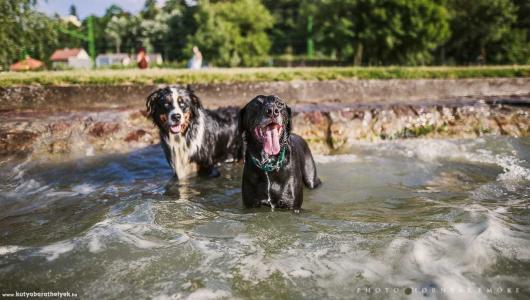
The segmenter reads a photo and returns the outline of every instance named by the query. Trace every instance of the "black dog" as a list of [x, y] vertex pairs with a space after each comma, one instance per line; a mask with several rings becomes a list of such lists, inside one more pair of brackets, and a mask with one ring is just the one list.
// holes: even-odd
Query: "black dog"
[[148, 115], [159, 128], [162, 148], [169, 163], [178, 179], [182, 179], [191, 176], [197, 172], [201, 175], [213, 177], [219, 176], [219, 172], [214, 165], [220, 162], [232, 159], [240, 159], [241, 143], [237, 129], [237, 109], [221, 109], [214, 111], [204, 109], [199, 99], [190, 88], [167, 87], [158, 90], [149, 95], [146, 103]]
[[265, 96], [259, 95], [252, 100], [239, 112], [239, 130], [242, 134], [246, 145], [245, 156], [245, 163], [242, 184], [243, 203], [247, 207], [257, 207], [262, 204], [270, 205], [272, 209], [276, 207], [293, 209], [295, 212], [299, 212], [303, 201], [303, 183], [312, 190], [321, 184], [311, 152], [306, 142], [299, 136], [291, 133], [291, 110], [278, 96]]

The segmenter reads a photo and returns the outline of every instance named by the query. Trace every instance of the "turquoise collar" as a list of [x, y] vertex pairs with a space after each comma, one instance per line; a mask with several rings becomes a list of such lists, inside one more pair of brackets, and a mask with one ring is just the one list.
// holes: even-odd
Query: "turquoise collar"
[[285, 162], [286, 147], [284, 145], [281, 150], [277, 159], [271, 158], [268, 159], [268, 161], [262, 163], [255, 157], [251, 154], [250, 155], [254, 164], [260, 169], [265, 172], [269, 172], [281, 169], [281, 168]]

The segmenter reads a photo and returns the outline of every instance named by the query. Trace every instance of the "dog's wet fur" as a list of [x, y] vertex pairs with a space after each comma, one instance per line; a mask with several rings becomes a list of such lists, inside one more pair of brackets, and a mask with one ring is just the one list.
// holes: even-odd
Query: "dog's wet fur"
[[227, 160], [238, 160], [241, 155], [241, 140], [237, 131], [237, 108], [226, 108], [215, 110], [208, 110], [203, 107], [201, 101], [189, 87], [183, 88], [175, 86], [171, 86], [159, 89], [148, 96], [146, 103], [148, 116], [159, 129], [161, 144], [168, 162], [172, 168], [175, 175], [180, 180], [198, 174], [202, 176], [215, 177], [221, 175], [215, 165]]
[[[245, 146], [245, 162], [242, 183], [242, 192], [243, 202], [246, 207], [257, 207], [264, 205], [280, 208], [287, 208], [299, 213], [303, 200], [303, 184], [311, 189], [318, 187], [322, 183], [318, 177], [314, 160], [310, 150], [304, 139], [297, 135], [292, 133], [291, 110], [278, 96], [266, 96], [260, 95], [251, 100], [239, 113], [239, 130], [242, 134]], [[285, 163], [279, 168], [266, 173], [253, 162], [253, 157], [259, 161], [266, 161], [271, 158], [277, 159], [284, 147], [285, 149]]]

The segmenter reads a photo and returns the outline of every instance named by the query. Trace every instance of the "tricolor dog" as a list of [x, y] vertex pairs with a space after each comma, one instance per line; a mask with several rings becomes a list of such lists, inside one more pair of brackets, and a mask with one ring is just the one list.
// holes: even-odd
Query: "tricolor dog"
[[241, 140], [238, 136], [237, 127], [237, 110], [231, 109], [208, 110], [203, 107], [200, 100], [189, 87], [185, 89], [173, 86], [160, 89], [148, 96], [146, 104], [148, 115], [159, 129], [161, 144], [167, 160], [171, 166], [177, 178], [182, 179], [196, 174], [213, 177], [220, 176], [215, 164], [232, 159], [239, 159], [240, 153]]

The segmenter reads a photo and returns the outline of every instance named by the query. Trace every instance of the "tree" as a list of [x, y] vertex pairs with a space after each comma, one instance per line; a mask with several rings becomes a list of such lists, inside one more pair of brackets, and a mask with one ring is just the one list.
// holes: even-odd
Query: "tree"
[[144, 19], [153, 19], [157, 16], [160, 11], [158, 7], [157, 6], [157, 1], [155, 0], [146, 0], [144, 6], [144, 7], [140, 13], [140, 16]]
[[18, 20], [27, 18], [33, 1], [26, 0], [24, 1], [8, 0], [0, 2], [0, 29], [0, 43], [3, 45], [9, 45], [9, 47], [0, 47], [0, 62], [2, 69], [3, 69], [10, 65], [15, 59], [20, 58], [23, 45], [18, 38], [22, 32], [22, 28], [18, 24]]
[[195, 34], [189, 36], [186, 49], [190, 55], [192, 46], [198, 46], [206, 60], [218, 66], [257, 66], [263, 64], [267, 59], [270, 43], [266, 31], [273, 26], [273, 18], [266, 8], [257, 0], [236, 0], [216, 3], [201, 2], [194, 16], [198, 28]]
[[0, 68], [5, 69], [16, 60], [21, 59], [24, 54], [28, 54], [35, 58], [42, 60], [47, 60], [52, 51], [57, 47], [57, 33], [56, 29], [57, 21], [45, 15], [34, 10], [35, 1], [31, 0], [4, 0], [0, 2], [0, 44], [4, 46], [0, 48]]
[[275, 54], [283, 54], [289, 52], [293, 52], [299, 54], [305, 53], [306, 48], [307, 28], [307, 19], [306, 8], [311, 5], [311, 2], [295, 0], [263, 0], [263, 4], [271, 13], [274, 19], [274, 26], [270, 29], [269, 34], [271, 38], [272, 46], [271, 51]]
[[197, 5], [193, 6], [188, 6], [184, 0], [169, 0], [165, 2], [163, 10], [170, 15], [170, 16], [167, 22], [168, 26], [168, 32], [164, 39], [165, 43], [162, 43], [162, 51], [165, 55], [165, 59], [174, 60], [181, 60], [188, 59], [190, 54], [185, 51], [189, 37], [197, 31], [198, 25], [194, 17], [199, 8]]
[[318, 30], [317, 48], [328, 49], [328, 53], [335, 53], [339, 59], [352, 61], [356, 57], [356, 61], [371, 65], [394, 64], [416, 65], [430, 63], [432, 59], [431, 51], [444, 42], [449, 37], [448, 22], [448, 14], [445, 8], [436, 1], [426, 0], [409, 1], [405, 0], [388, 0], [384, 1], [368, 0], [323, 0], [318, 8], [316, 16], [315, 26]]
[[139, 34], [141, 37], [142, 43], [148, 52], [160, 52], [164, 50], [164, 43], [166, 42], [165, 38], [168, 34], [169, 30], [168, 22], [172, 15], [164, 11], [160, 11], [151, 19], [144, 19], [140, 20], [140, 27]]
[[449, 57], [453, 58], [456, 63], [464, 64], [473, 63], [486, 63], [491, 60], [494, 55], [490, 55], [488, 49], [494, 44], [499, 42], [505, 37], [513, 41], [514, 35], [510, 37], [507, 36], [516, 20], [516, 9], [511, 0], [476, 0], [472, 1], [464, 0], [449, 0], [449, 6], [452, 14], [451, 25], [452, 35], [444, 47], [446, 53]]
[[[96, 49], [96, 53], [105, 53], [111, 51], [115, 51], [116, 47], [115, 43], [109, 43], [109, 38], [107, 35], [106, 30], [110, 21], [114, 16], [119, 17], [128, 15], [120, 6], [114, 5], [110, 5], [106, 10], [105, 14], [101, 17], [92, 15], [94, 30], [95, 43]], [[86, 30], [87, 26], [88, 26], [86, 18], [83, 22], [83, 30]]]
[[128, 28], [130, 23], [127, 16], [113, 16], [108, 23], [106, 28], [105, 33], [108, 38], [109, 42], [114, 45], [116, 53], [121, 53], [123, 42], [127, 34]]
[[530, 18], [528, 17], [530, 14], [530, 2], [526, 0], [513, 0], [515, 8], [516, 21], [511, 24], [511, 28], [503, 34], [500, 40], [491, 44], [487, 49], [489, 62], [497, 64], [530, 64]]

